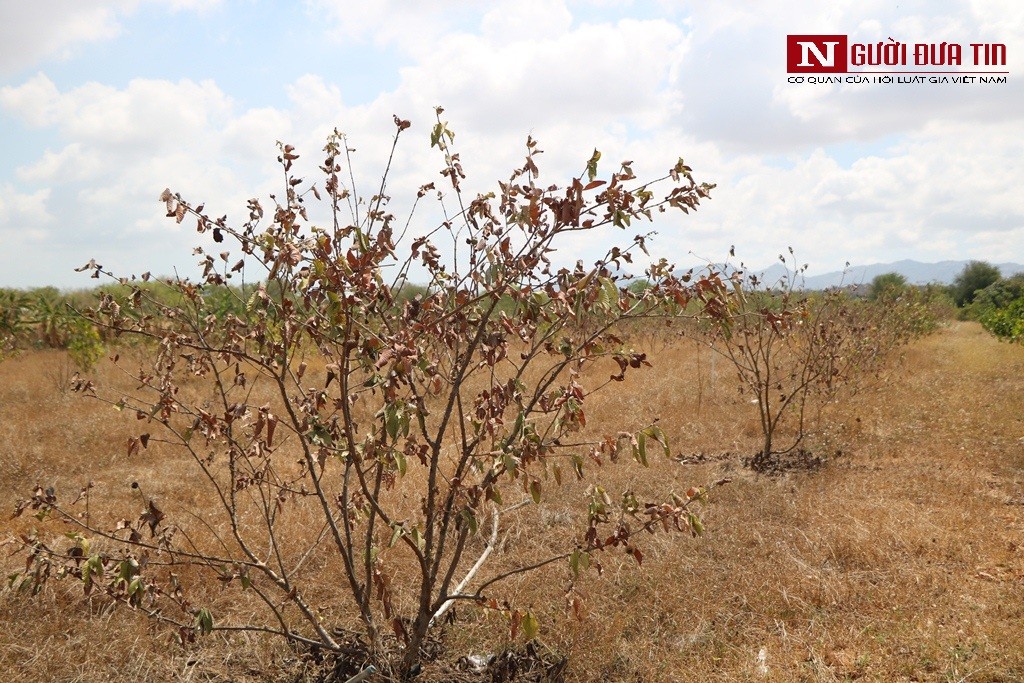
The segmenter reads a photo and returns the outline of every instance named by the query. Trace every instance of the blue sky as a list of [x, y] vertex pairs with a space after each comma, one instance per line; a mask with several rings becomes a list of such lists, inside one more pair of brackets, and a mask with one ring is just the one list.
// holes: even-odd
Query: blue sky
[[[191, 248], [205, 238], [164, 218], [157, 198], [165, 186], [232, 218], [244, 216], [245, 199], [275, 192], [278, 175], [273, 163], [277, 139], [298, 146], [311, 177], [324, 136], [336, 126], [350, 135], [364, 187], [383, 164], [395, 113], [414, 122], [401, 147], [391, 189], [399, 210], [420, 185], [435, 179], [439, 161], [427, 147], [434, 105], [444, 105], [474, 190], [488, 190], [521, 159], [527, 133], [541, 140], [544, 176], [555, 183], [578, 173], [595, 146], [611, 161], [631, 158], [641, 176], [658, 174], [683, 155], [699, 179], [718, 183], [718, 190], [696, 215], [659, 221], [653, 250], [678, 263], [723, 259], [732, 244], [746, 263], [764, 267], [791, 245], [814, 274], [842, 268], [844, 263], [973, 258], [1024, 261], [1024, 168], [1024, 92], [1019, 75], [1024, 46], [1024, 5], [1016, 0], [804, 2], [725, 0], [719, 2], [591, 0], [385, 0], [359, 4], [341, 0], [51, 0], [35, 3], [0, 1], [0, 236], [0, 286], [89, 286], [73, 268], [92, 258], [122, 273], [192, 273]], [[786, 81], [784, 40], [789, 33], [842, 33], [864, 42], [893, 38], [906, 42], [998, 42], [1007, 44], [1009, 80], [1003, 85], [792, 85]], [[603, 246], [590, 239], [565, 248], [559, 259], [597, 258]]]

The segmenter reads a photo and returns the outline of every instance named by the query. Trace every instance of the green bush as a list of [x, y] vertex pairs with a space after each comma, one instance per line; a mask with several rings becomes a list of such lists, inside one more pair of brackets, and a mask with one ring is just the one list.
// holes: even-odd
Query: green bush
[[990, 308], [982, 314], [980, 321], [985, 328], [999, 338], [1013, 342], [1024, 343], [1024, 297], [1017, 299], [1004, 308]]
[[81, 317], [75, 317], [70, 324], [67, 345], [68, 353], [71, 359], [81, 371], [91, 371], [106, 352], [99, 332], [95, 325]]

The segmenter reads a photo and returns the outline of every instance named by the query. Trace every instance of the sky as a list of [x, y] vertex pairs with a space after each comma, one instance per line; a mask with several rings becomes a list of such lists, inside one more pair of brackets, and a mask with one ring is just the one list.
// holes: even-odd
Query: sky
[[[738, 261], [764, 268], [790, 247], [811, 275], [842, 269], [844, 264], [961, 259], [1024, 262], [1024, 4], [1017, 0], [782, 1], [594, 0], [381, 0], [358, 3], [347, 0], [0, 0], [0, 282], [0, 286], [78, 288], [94, 283], [73, 269], [93, 259], [120, 274], [194, 274], [192, 248], [210, 238], [167, 218], [158, 198], [165, 187], [238, 225], [246, 217], [246, 199], [281, 192], [276, 142], [292, 143], [301, 155], [296, 169], [313, 179], [326, 136], [337, 127], [355, 148], [356, 185], [369, 193], [385, 164], [397, 115], [413, 123], [400, 142], [389, 187], [398, 217], [421, 185], [440, 179], [441, 158], [428, 144], [436, 106], [443, 106], [473, 191], [493, 190], [523, 159], [527, 135], [539, 140], [542, 180], [560, 185], [580, 173], [596, 147], [607, 172], [628, 158], [641, 179], [660, 176], [682, 156], [698, 179], [718, 186], [695, 214], [658, 217], [651, 251], [681, 265], [724, 260], [733, 245]], [[785, 67], [787, 34], [842, 34], [862, 43], [1000, 43], [1007, 46], [1006, 83], [789, 83]], [[557, 261], [596, 260], [616, 235], [605, 232], [563, 246]]]

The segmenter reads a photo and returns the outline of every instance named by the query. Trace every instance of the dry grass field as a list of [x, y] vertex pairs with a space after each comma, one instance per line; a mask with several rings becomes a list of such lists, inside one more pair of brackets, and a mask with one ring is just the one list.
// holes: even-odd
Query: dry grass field
[[[998, 343], [974, 323], [956, 323], [908, 347], [882, 377], [824, 414], [809, 445], [824, 465], [773, 476], [756, 476], [741, 464], [759, 445], [755, 409], [738, 391], [727, 365], [683, 340], [649, 349], [655, 368], [634, 374], [588, 408], [588, 423], [636, 430], [658, 416], [679, 461], [657, 458], [647, 470], [631, 462], [607, 463], [599, 474], [605, 480], [653, 497], [730, 476], [704, 510], [705, 536], [655, 535], [645, 540], [643, 565], [620, 553], [603, 557], [604, 573], [586, 572], [571, 590], [583, 606], [578, 617], [567, 610], [568, 569], [562, 562], [509, 584], [506, 593], [539, 616], [542, 646], [567, 656], [569, 681], [1024, 681], [1024, 347]], [[0, 670], [5, 681], [314, 681], [316, 664], [272, 640], [215, 634], [186, 648], [127, 608], [107, 609], [100, 599], [83, 597], [80, 584], [53, 584], [38, 597], [1, 592]], [[62, 351], [27, 352], [0, 365], [0, 509], [8, 511], [38, 483], [72, 495], [91, 480], [110, 506], [139, 512], [130, 482], [138, 481], [172, 513], [203, 508], [183, 458], [155, 447], [128, 457], [123, 446], [139, 430], [134, 417], [61, 389], [66, 363]], [[551, 505], [529, 507], [503, 522], [502, 542], [487, 566], [494, 572], [566, 541], [583, 487], [570, 482]], [[462, 654], [495, 652], [509, 646], [507, 630], [494, 616], [461, 606], [444, 636], [448, 662]], [[10, 539], [37, 523], [30, 515], [13, 519], [5, 512], [0, 530], [4, 576], [25, 563]], [[219, 615], [252, 608], [236, 591], [213, 588], [207, 598]], [[424, 668], [422, 680], [456, 680], [440, 663]], [[99, 382], [127, 386], [106, 362], [98, 368]], [[329, 586], [318, 587], [327, 609], [334, 599]]]

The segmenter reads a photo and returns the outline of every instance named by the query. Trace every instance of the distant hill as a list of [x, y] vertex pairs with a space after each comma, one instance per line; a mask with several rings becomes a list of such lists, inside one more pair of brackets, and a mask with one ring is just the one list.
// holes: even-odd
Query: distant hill
[[[895, 272], [904, 276], [910, 284], [927, 284], [931, 283], [950, 284], [970, 261], [966, 260], [925, 263], [912, 260], [903, 260], [890, 263], [879, 263], [867, 265], [851, 266], [844, 271], [838, 271], [817, 275], [804, 276], [802, 283], [796, 283], [807, 289], [824, 289], [830, 287], [869, 284], [875, 276], [887, 273]], [[761, 271], [747, 271], [756, 273], [760, 281], [769, 285], [776, 282], [788, 272], [782, 264], [776, 264]], [[1024, 272], [1024, 265], [1009, 262], [994, 264], [1004, 277]]]

